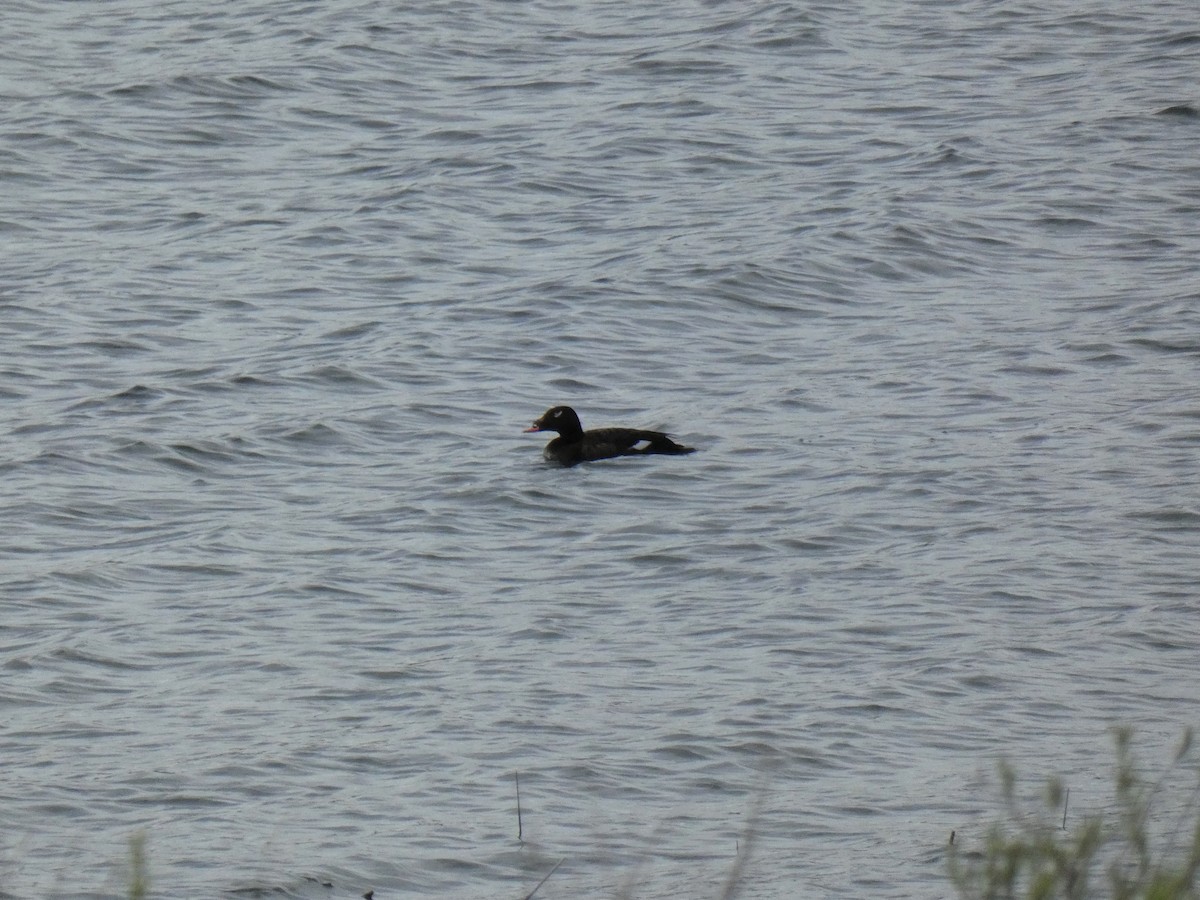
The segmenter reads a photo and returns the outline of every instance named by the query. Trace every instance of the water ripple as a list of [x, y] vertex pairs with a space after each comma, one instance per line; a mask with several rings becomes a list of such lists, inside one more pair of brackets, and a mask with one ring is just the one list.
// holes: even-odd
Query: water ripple
[[[1197, 494], [1196, 284], [1195, 41], [1178, 4], [1113, 13], [970, 5], [896, 7], [865, 20], [851, 8], [448, 5], [388, 10], [360, 0], [293, 9], [268, 0], [230, 8], [158, 8], [114, 19], [18, 1], [9, 12], [0, 209], [5, 481], [3, 747], [9, 768], [6, 886], [14, 896], [122, 894], [128, 835], [146, 830], [155, 882], [179, 895], [525, 895], [563, 858], [542, 893], [710, 897], [752, 840], [744, 886], [761, 896], [924, 895], [942, 890], [945, 833], [976, 834], [990, 808], [985, 773], [1004, 754], [1032, 779], [1058, 771], [1082, 794], [1102, 781], [1106, 728], [1130, 722], [1148, 742], [1168, 741], [1194, 708]], [[700, 451], [686, 458], [621, 459], [565, 470], [545, 464], [526, 423], [552, 403], [576, 405], [588, 425], [631, 424], [671, 431]], [[514, 773], [521, 772], [523, 833], [518, 841]]]

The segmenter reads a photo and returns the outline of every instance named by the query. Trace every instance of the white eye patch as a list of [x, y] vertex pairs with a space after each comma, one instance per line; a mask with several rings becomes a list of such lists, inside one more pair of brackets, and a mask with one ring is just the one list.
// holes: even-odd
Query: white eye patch
[[556, 410], [553, 414], [553, 418], [557, 419], [557, 418], [561, 417], [562, 413], [561, 410]]

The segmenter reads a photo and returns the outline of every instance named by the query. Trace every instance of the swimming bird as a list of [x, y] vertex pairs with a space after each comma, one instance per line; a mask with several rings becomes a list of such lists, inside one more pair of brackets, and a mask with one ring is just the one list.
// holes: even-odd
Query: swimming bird
[[550, 441], [544, 450], [544, 458], [568, 467], [583, 462], [629, 455], [665, 454], [678, 455], [695, 452], [693, 448], [680, 445], [663, 432], [621, 427], [600, 428], [584, 431], [576, 412], [568, 406], [557, 406], [548, 410], [524, 432], [556, 431], [559, 436]]

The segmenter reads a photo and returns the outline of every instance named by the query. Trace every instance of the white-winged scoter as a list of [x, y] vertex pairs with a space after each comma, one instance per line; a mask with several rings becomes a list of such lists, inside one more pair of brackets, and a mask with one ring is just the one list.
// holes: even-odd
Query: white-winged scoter
[[694, 448], [683, 446], [675, 442], [666, 433], [632, 428], [616, 427], [583, 430], [576, 412], [570, 406], [551, 407], [524, 432], [554, 431], [559, 434], [543, 449], [546, 460], [570, 467], [581, 462], [598, 460], [627, 455], [665, 454], [677, 455], [695, 452]]

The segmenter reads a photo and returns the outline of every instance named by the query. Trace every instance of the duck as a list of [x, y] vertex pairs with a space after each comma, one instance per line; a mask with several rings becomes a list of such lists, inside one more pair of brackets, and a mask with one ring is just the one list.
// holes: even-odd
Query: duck
[[544, 456], [547, 461], [570, 467], [582, 462], [600, 460], [622, 456], [658, 454], [680, 455], [695, 452], [695, 448], [684, 446], [675, 442], [668, 434], [662, 432], [624, 427], [608, 427], [584, 431], [576, 411], [568, 406], [557, 406], [549, 409], [522, 433], [548, 431], [557, 432], [558, 436], [550, 441], [544, 449]]

